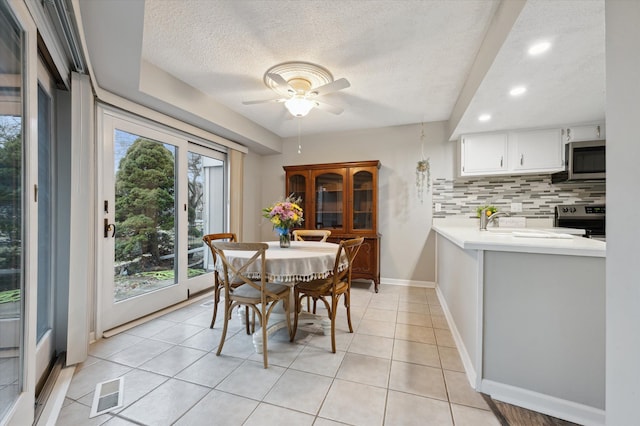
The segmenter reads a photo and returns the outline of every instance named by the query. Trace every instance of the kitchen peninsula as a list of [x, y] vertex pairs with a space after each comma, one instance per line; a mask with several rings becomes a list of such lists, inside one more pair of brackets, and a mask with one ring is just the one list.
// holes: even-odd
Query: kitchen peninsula
[[546, 231], [534, 233], [479, 231], [477, 223], [467, 226], [453, 226], [435, 222], [433, 228], [437, 234], [437, 290], [457, 344], [470, 382], [476, 389], [497, 399], [585, 425], [604, 424], [605, 384], [605, 263], [606, 243], [576, 236], [562, 235], [555, 238], [540, 238]]

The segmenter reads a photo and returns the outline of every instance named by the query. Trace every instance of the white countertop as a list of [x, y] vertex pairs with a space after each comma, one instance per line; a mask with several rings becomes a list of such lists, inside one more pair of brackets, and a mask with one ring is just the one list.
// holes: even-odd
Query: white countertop
[[514, 236], [513, 231], [521, 231], [512, 229], [510, 233], [505, 227], [504, 232], [498, 231], [480, 231], [477, 226], [471, 226], [449, 225], [435, 222], [432, 227], [436, 232], [463, 249], [472, 250], [504, 251], [547, 254], [599, 257], [606, 257], [606, 243], [601, 241], [568, 234], [567, 229], [551, 228], [526, 228], [526, 232], [567, 232], [560, 238], [545, 238], [523, 237]]

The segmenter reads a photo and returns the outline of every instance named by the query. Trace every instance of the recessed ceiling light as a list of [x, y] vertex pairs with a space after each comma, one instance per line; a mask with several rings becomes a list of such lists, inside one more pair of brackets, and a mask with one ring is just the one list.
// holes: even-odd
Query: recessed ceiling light
[[531, 55], [538, 55], [546, 51], [550, 48], [551, 44], [550, 42], [542, 42], [535, 44], [529, 48], [528, 53]]
[[519, 86], [512, 88], [509, 92], [511, 96], [517, 96], [521, 95], [525, 93], [527, 89], [523, 86]]
[[478, 120], [482, 122], [489, 121], [491, 119], [491, 115], [489, 114], [483, 114], [478, 117]]

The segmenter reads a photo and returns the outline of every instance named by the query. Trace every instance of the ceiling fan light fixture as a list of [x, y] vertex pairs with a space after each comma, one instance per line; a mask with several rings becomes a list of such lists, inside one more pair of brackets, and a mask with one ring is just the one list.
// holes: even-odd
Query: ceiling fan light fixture
[[304, 117], [314, 108], [318, 108], [333, 114], [338, 115], [343, 112], [343, 108], [315, 100], [317, 98], [350, 87], [349, 81], [345, 78], [334, 80], [332, 74], [326, 69], [318, 65], [306, 62], [286, 62], [270, 68], [264, 75], [264, 84], [279, 94], [280, 98], [251, 101], [243, 101], [243, 105], [249, 105], [265, 103], [284, 103], [287, 110], [295, 117]]
[[305, 98], [305, 96], [297, 95], [287, 100], [284, 104], [287, 109], [293, 116], [298, 117], [302, 117], [306, 116], [315, 105], [313, 101]]

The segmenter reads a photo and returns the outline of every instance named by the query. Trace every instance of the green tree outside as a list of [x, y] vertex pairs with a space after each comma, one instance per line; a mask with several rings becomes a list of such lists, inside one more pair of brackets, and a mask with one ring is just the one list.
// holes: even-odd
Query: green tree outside
[[160, 143], [138, 137], [129, 148], [125, 156], [121, 159], [116, 176], [115, 192], [117, 237], [116, 244], [116, 259], [120, 261], [132, 260], [144, 254], [150, 254], [152, 263], [156, 265], [160, 264], [160, 256], [173, 253], [174, 241], [174, 215], [175, 205], [174, 168], [175, 162], [173, 154]]
[[[0, 124], [0, 269], [7, 271], [19, 271], [21, 267], [22, 243], [21, 227], [22, 219], [22, 156], [21, 119], [14, 117], [2, 117]], [[0, 280], [0, 291], [18, 289], [20, 285], [20, 272], [4, 274]]]

